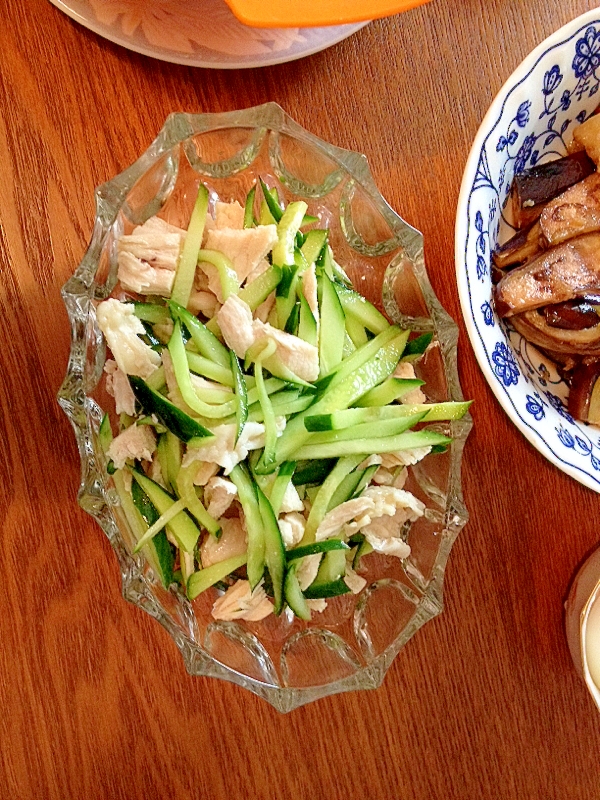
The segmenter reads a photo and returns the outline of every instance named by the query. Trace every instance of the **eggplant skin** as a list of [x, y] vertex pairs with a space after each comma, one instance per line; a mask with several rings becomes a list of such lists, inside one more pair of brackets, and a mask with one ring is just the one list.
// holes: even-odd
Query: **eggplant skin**
[[551, 304], [565, 302], [587, 293], [600, 290], [600, 233], [590, 233], [559, 245], [544, 252], [534, 260], [514, 269], [505, 275], [495, 287], [493, 292], [496, 311], [500, 317], [509, 317]]
[[526, 227], [538, 219], [547, 203], [567, 189], [593, 173], [595, 166], [594, 161], [583, 151], [578, 151], [562, 158], [533, 167], [520, 173], [514, 177], [512, 189], [512, 205], [514, 222], [518, 228]]

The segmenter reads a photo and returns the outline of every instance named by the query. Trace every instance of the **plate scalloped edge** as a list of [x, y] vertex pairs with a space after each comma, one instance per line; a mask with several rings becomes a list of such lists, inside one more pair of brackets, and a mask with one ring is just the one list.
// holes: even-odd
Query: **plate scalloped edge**
[[[471, 205], [472, 196], [481, 185], [482, 165], [488, 170], [486, 145], [501, 121], [511, 95], [519, 90], [546, 56], [562, 45], [588, 32], [593, 25], [600, 25], [600, 9], [592, 9], [563, 26], [537, 46], [521, 63], [500, 89], [483, 120], [472, 145], [463, 177], [457, 207], [455, 238], [455, 258], [458, 289], [463, 316], [472, 347], [485, 378], [500, 404], [511, 420], [535, 448], [559, 469], [589, 488], [600, 493], [600, 430], [574, 421], [564, 406], [565, 385], [559, 388], [557, 394], [547, 391], [527, 393], [526, 387], [518, 385], [521, 375], [519, 366], [523, 367], [524, 383], [543, 390], [548, 382], [558, 384], [553, 378], [548, 361], [518, 335], [499, 324], [488, 298], [480, 307], [483, 324], [490, 328], [498, 322], [501, 333], [492, 353], [486, 345], [486, 338], [480, 323], [476, 320], [468, 260], [471, 229], [474, 224], [479, 239], [500, 226], [501, 202], [490, 216], [487, 232], [480, 210], [473, 215]], [[543, 430], [550, 431], [553, 424], [556, 442], [551, 444]], [[591, 111], [590, 99], [598, 87], [596, 83], [596, 88], [586, 98]], [[511, 181], [507, 178], [504, 188], [505, 196]], [[523, 128], [529, 119], [529, 104]], [[535, 367], [531, 362], [532, 357], [538, 359]], [[546, 424], [541, 430], [539, 424], [543, 419]], [[544, 84], [544, 93], [549, 86]], [[597, 35], [600, 43], [600, 30]]]

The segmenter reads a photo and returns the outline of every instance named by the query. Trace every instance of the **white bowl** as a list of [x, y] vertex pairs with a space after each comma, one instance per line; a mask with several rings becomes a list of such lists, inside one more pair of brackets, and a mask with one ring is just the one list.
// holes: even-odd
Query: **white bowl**
[[559, 30], [540, 45], [525, 59], [501, 89], [481, 124], [466, 165], [458, 204], [456, 228], [456, 271], [461, 305], [471, 343], [483, 373], [506, 413], [532, 444], [558, 468], [588, 487], [600, 492], [600, 429], [574, 420], [567, 411], [568, 387], [557, 374], [552, 364], [518, 334], [497, 317], [491, 299], [490, 258], [496, 244], [508, 238], [512, 229], [501, 216], [514, 173], [565, 154], [573, 129], [592, 113], [600, 102], [600, 8], [580, 16]]

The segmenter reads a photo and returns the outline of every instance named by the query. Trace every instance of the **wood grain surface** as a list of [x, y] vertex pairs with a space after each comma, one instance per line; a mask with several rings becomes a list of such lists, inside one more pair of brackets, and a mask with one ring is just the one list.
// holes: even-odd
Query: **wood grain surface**
[[465, 395], [475, 399], [474, 426], [464, 457], [464, 494], [472, 517], [454, 548], [447, 573], [444, 614], [424, 627], [397, 658], [379, 690], [331, 697], [283, 716], [243, 689], [212, 679], [189, 677], [171, 639], [154, 620], [121, 599], [117, 562], [100, 528], [75, 504], [80, 462], [71, 430], [54, 399], [66, 366], [70, 334], [59, 291], [84, 252], [93, 221], [93, 188], [129, 165], [148, 146], [170, 111], [228, 111], [274, 100], [302, 125], [329, 142], [366, 153], [380, 189], [393, 207], [424, 233], [430, 279], [443, 305], [460, 321], [453, 260], [454, 217], [462, 172], [478, 125], [499, 87], [537, 42], [596, 3], [586, 0], [440, 0], [369, 26], [325, 52], [286, 65], [242, 71], [194, 69], [154, 60], [120, 48], [75, 24], [45, 0], [1, 1], [0, 12], [0, 797], [13, 800], [306, 799], [594, 800], [599, 797], [600, 716], [573, 669], [563, 633], [563, 603], [575, 569], [600, 540], [600, 498], [553, 467], [533, 449], [502, 412], [479, 371], [461, 322], [459, 366]]

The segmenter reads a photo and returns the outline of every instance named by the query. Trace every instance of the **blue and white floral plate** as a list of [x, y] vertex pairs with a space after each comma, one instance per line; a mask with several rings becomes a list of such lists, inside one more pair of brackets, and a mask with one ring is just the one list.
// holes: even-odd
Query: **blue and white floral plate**
[[481, 369], [504, 410], [533, 445], [557, 467], [583, 484], [600, 492], [600, 429], [574, 420], [566, 409], [568, 387], [559, 377], [553, 365], [513, 330], [498, 319], [491, 303], [491, 254], [497, 243], [506, 240], [513, 231], [502, 214], [514, 173], [534, 165], [564, 155], [574, 127], [586, 119], [600, 103], [600, 8], [585, 14], [563, 27], [535, 49], [522, 63], [504, 85], [489, 109], [478, 132], [465, 169], [458, 205], [456, 228], [456, 265], [459, 294], [469, 336]]

